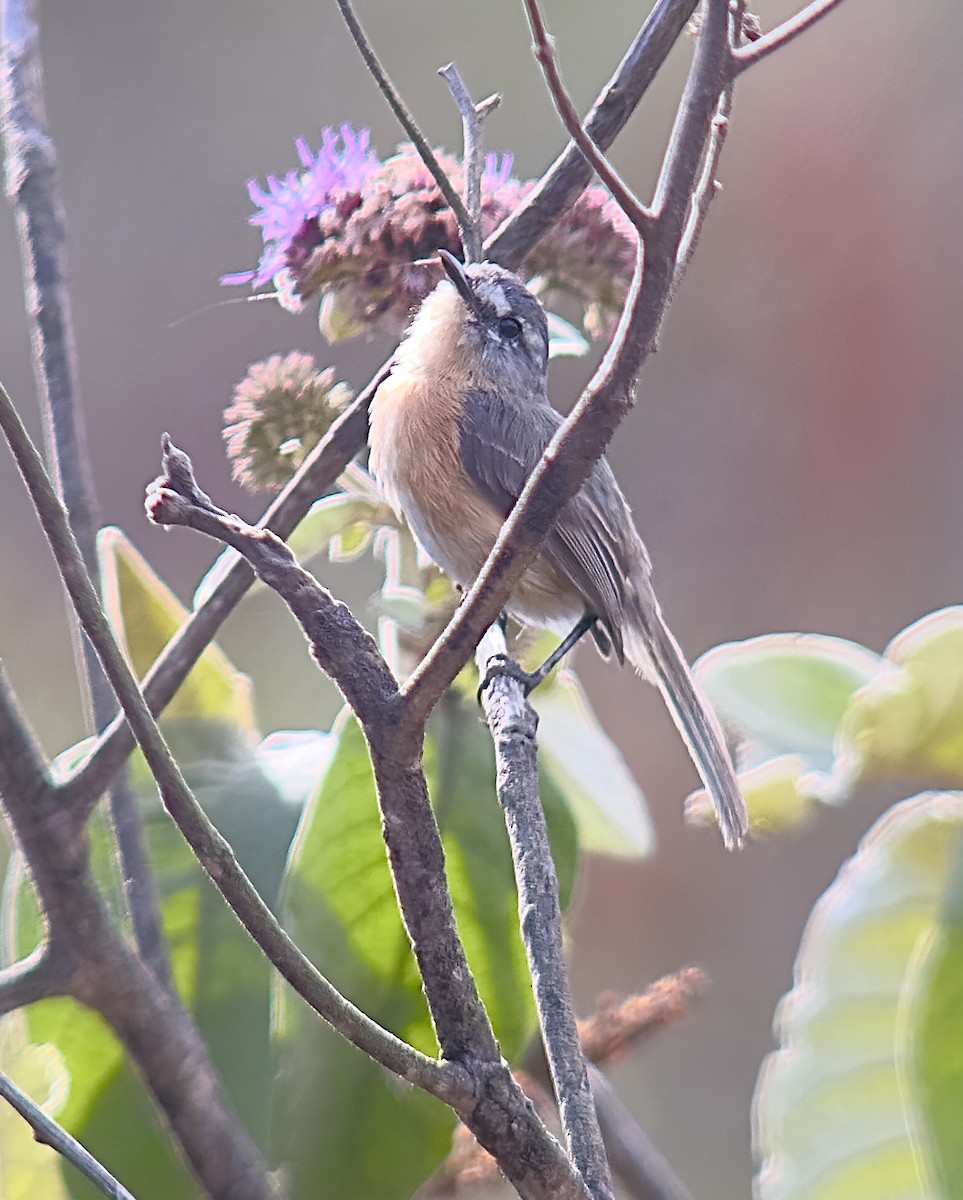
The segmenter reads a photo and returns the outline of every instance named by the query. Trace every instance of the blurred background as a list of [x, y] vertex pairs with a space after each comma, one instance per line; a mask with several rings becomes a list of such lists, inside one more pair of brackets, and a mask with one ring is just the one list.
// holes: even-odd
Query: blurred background
[[[715, 643], [772, 631], [803, 630], [842, 635], [880, 650], [904, 624], [961, 596], [963, 300], [963, 9], [942, 0], [851, 0], [795, 44], [752, 70], [739, 84], [715, 202], [698, 252], [611, 456], [656, 565], [656, 584], [677, 634], [693, 658]], [[317, 144], [324, 124], [370, 126], [374, 146], [386, 157], [400, 136], [329, 2], [206, 0], [147, 5], [115, 0], [44, 0], [42, 18], [47, 101], [68, 213], [72, 294], [84, 400], [103, 522], [119, 524], [186, 602], [216, 550], [196, 534], [150, 528], [143, 515], [143, 487], [157, 472], [162, 431], [191, 452], [203, 487], [222, 505], [253, 519], [264, 505], [233, 487], [222, 450], [220, 413], [250, 361], [298, 347], [360, 387], [391, 347], [383, 341], [326, 349], [310, 312], [298, 318], [218, 287], [219, 274], [253, 266], [260, 252], [244, 181], [296, 167], [295, 137]], [[696, 1196], [736, 1200], [750, 1189], [750, 1097], [809, 909], [893, 793], [862, 791], [845, 810], [821, 813], [806, 831], [726, 856], [716, 835], [683, 827], [680, 802], [697, 780], [655, 693], [586, 652], [579, 663], [598, 713], [647, 791], [659, 837], [658, 854], [643, 864], [586, 861], [572, 924], [575, 983], [583, 1011], [603, 989], [634, 990], [687, 963], [705, 967], [713, 986], [692, 1017], [615, 1069], [615, 1083]], [[517, 0], [404, 0], [390, 5], [359, 0], [360, 16], [432, 142], [458, 150], [460, 125], [436, 68], [455, 59], [476, 99], [500, 90], [504, 103], [487, 126], [489, 148], [514, 152], [519, 177], [538, 175], [565, 141], [530, 53], [530, 38]], [[61, 590], [7, 451], [0, 449], [0, 653], [48, 751], [57, 752], [83, 735]], [[338, 698], [308, 661], [300, 634], [272, 597], [258, 596], [231, 619], [220, 641], [237, 666], [255, 677], [262, 730], [328, 726]], [[583, 109], [610, 75], [648, 7], [628, 0], [545, 0], [566, 80]], [[614, 150], [617, 167], [648, 197], [691, 53], [684, 40]], [[0, 219], [0, 376], [39, 435], [12, 215]], [[378, 578], [372, 564], [332, 568], [326, 581], [362, 615]], [[561, 409], [573, 402], [595, 359], [554, 363], [552, 393]], [[759, 0], [764, 29], [785, 18], [797, 5]]]

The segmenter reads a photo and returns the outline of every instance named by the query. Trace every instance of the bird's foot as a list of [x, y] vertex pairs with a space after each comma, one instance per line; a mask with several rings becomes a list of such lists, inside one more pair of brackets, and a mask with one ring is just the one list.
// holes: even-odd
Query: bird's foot
[[485, 674], [477, 690], [478, 703], [482, 702], [483, 694], [496, 677], [506, 677], [516, 680], [521, 686], [526, 697], [543, 682], [548, 673], [540, 669], [534, 672], [527, 672], [516, 662], [506, 654], [497, 654], [488, 659]]

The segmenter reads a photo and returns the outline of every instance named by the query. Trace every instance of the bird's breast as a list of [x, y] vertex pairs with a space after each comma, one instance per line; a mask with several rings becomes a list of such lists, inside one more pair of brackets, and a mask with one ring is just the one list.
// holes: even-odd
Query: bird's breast
[[[468, 475], [461, 460], [461, 420], [463, 408], [456, 388], [442, 377], [425, 388], [408, 371], [395, 371], [376, 391], [370, 410], [370, 467], [392, 509], [407, 522], [416, 539], [435, 563], [455, 582], [466, 588], [474, 581], [487, 558], [502, 526], [504, 516], [483, 496]], [[585, 604], [564, 575], [542, 555], [526, 572], [511, 599], [508, 609], [526, 623], [563, 630], [582, 615]]]

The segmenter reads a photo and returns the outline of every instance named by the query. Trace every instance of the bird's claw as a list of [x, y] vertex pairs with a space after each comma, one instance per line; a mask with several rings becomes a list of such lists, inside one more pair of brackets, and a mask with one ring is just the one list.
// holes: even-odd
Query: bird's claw
[[528, 673], [507, 654], [495, 654], [488, 659], [484, 677], [480, 683], [477, 692], [477, 698], [480, 705], [484, 694], [494, 679], [500, 676], [506, 676], [517, 681], [521, 686], [526, 697], [544, 680], [540, 672]]

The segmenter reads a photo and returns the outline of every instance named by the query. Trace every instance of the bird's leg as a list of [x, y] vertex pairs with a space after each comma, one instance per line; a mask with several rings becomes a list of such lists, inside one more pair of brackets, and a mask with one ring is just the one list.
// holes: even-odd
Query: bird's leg
[[[594, 626], [598, 619], [595, 615], [585, 614], [559, 645], [534, 672], [526, 672], [507, 655], [495, 655], [488, 662], [485, 676], [478, 689], [479, 698], [494, 677], [502, 674], [518, 680], [527, 695], [541, 684], [558, 664]], [[504, 632], [504, 614], [500, 621]]]

